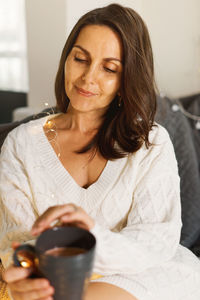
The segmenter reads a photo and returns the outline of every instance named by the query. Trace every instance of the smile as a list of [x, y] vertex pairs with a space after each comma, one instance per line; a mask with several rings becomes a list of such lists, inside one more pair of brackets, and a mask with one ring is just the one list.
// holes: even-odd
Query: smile
[[86, 97], [90, 97], [96, 95], [96, 94], [89, 91], [87, 91], [83, 89], [76, 87], [77, 92], [82, 95]]

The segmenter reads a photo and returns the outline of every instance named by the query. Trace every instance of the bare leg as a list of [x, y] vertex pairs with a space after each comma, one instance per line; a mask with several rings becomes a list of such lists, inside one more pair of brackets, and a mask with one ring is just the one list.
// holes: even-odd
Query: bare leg
[[125, 290], [118, 287], [114, 285], [106, 283], [100, 282], [92, 282], [94, 283], [90, 283], [88, 287], [85, 295], [84, 300], [139, 300], [135, 298], [135, 297]]

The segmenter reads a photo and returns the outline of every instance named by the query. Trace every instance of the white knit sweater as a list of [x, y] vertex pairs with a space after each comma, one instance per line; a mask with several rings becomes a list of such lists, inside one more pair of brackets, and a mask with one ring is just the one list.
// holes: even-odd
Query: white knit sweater
[[[5, 267], [11, 262], [11, 244], [13, 240], [23, 242], [32, 239], [29, 232], [35, 219], [40, 215], [50, 206], [73, 202], [83, 208], [97, 223], [92, 231], [97, 239], [97, 248], [94, 272], [105, 276], [98, 281], [110, 282], [126, 289], [141, 300], [158, 299], [177, 300], [180, 293], [180, 299], [200, 300], [200, 291], [196, 290], [200, 288], [200, 268], [198, 260], [186, 249], [179, 245], [181, 225], [181, 216], [179, 182], [177, 164], [172, 144], [165, 129], [158, 125], [150, 133], [150, 140], [153, 145], [148, 149], [144, 146], [137, 152], [124, 158], [108, 162], [98, 180], [86, 189], [79, 186], [63, 166], [56, 155], [44, 133], [43, 128], [48, 116], [19, 126], [9, 134], [3, 146], [0, 161], [0, 256]], [[193, 274], [188, 285], [187, 295], [194, 294], [193, 298], [181, 298], [186, 278], [188, 283], [188, 270]], [[161, 275], [161, 270], [168, 274], [164, 284], [158, 280], [154, 284], [156, 273]], [[176, 298], [166, 296], [166, 291], [171, 287]], [[182, 279], [180, 284], [180, 275]]]

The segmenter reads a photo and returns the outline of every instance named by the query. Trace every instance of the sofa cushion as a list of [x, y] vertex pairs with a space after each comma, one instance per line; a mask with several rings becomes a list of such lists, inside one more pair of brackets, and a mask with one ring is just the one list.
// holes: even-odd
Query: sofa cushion
[[198, 158], [194, 144], [193, 135], [189, 121], [179, 108], [175, 102], [167, 98], [158, 97], [158, 107], [156, 117], [157, 122], [164, 126], [168, 131], [174, 147], [179, 169], [179, 173], [181, 180], [181, 193], [182, 215], [183, 225], [181, 235], [181, 244], [191, 249], [193, 249], [197, 240], [200, 236], [200, 176], [198, 166]]

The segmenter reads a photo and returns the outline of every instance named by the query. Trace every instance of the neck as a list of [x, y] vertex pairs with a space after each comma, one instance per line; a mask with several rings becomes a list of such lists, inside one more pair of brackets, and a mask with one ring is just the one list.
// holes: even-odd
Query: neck
[[88, 134], [98, 130], [102, 123], [105, 110], [98, 111], [82, 112], [75, 110], [70, 105], [65, 116], [66, 124], [67, 129], [72, 129], [70, 130], [78, 131], [83, 134]]

